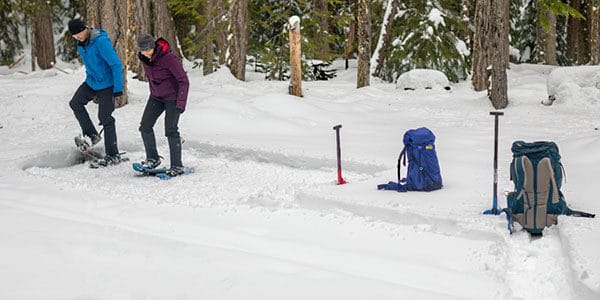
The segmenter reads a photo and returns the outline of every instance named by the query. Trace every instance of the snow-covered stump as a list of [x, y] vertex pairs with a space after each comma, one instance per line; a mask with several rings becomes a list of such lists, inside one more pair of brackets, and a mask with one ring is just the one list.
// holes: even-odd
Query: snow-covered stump
[[431, 90], [438, 90], [449, 91], [451, 90], [450, 83], [447, 77], [443, 72], [435, 70], [429, 69], [414, 69], [407, 72], [403, 73], [397, 78], [396, 83], [396, 88], [402, 90], [416, 90], [420, 89]]
[[297, 96], [302, 97], [302, 84], [301, 54], [300, 31], [300, 18], [297, 16], [293, 16], [289, 18], [288, 27], [290, 43], [290, 71], [291, 75], [290, 77], [289, 94]]
[[571, 66], [569, 67], [558, 67], [552, 70], [547, 79], [547, 86], [548, 98], [542, 100], [542, 104], [547, 105], [552, 105], [557, 99], [559, 102], [566, 103], [571, 101], [580, 102], [586, 102], [595, 103], [600, 102], [600, 66]]

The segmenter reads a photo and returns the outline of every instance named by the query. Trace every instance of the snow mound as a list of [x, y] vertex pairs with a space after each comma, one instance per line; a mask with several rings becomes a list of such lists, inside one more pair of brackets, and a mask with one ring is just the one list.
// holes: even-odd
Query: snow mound
[[442, 72], [436, 70], [426, 69], [414, 69], [400, 75], [397, 80], [396, 87], [397, 89], [406, 90], [415, 90], [419, 89], [436, 90], [445, 90], [450, 91], [450, 86], [449, 81], [446, 75]]
[[220, 85], [228, 83], [231, 84], [236, 84], [241, 82], [243, 82], [234, 77], [229, 68], [225, 66], [223, 66], [214, 72], [203, 77], [202, 77], [204, 82], [211, 84], [218, 84]]
[[561, 103], [567, 103], [572, 102], [578, 104], [582, 103], [595, 104], [600, 103], [600, 66], [577, 66], [575, 67], [558, 67], [553, 70], [548, 77], [547, 82], [547, 86], [548, 98], [541, 101], [545, 105], [551, 105], [557, 100]]

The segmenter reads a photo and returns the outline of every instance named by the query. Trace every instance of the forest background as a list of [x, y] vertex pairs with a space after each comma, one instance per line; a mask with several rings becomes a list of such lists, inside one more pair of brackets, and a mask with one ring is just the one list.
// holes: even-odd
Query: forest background
[[55, 68], [57, 59], [69, 62], [77, 59], [75, 44], [65, 25], [72, 18], [82, 18], [90, 27], [106, 29], [124, 65], [124, 73], [131, 70], [137, 79], [144, 80], [143, 71], [136, 56], [135, 41], [139, 34], [146, 33], [165, 38], [181, 58], [190, 60], [207, 75], [226, 65], [237, 79], [244, 80], [246, 68], [264, 73], [267, 80], [289, 80], [289, 17], [296, 15], [301, 19], [302, 80], [326, 80], [335, 75], [335, 70], [327, 68], [334, 59], [358, 59], [357, 88], [368, 86], [371, 76], [392, 83], [401, 74], [414, 68], [427, 68], [442, 71], [453, 82], [470, 79], [476, 91], [488, 90], [494, 108], [504, 108], [509, 104], [506, 95], [506, 69], [513, 63], [531, 63], [563, 66], [600, 64], [600, 0], [373, 0], [112, 0], [0, 0], [0, 64], [14, 66], [24, 59], [31, 59], [32, 70]]

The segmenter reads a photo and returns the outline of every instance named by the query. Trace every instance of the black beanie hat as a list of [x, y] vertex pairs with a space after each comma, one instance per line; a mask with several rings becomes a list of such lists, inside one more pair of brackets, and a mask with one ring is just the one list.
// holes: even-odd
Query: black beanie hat
[[75, 19], [70, 21], [69, 20], [68, 27], [71, 34], [71, 35], [75, 35], [81, 32], [86, 29], [86, 27], [84, 23], [79, 19]]
[[137, 40], [137, 44], [139, 52], [140, 51], [145, 51], [156, 48], [155, 47], [155, 41], [153, 37], [153, 36], [144, 33], [139, 36]]

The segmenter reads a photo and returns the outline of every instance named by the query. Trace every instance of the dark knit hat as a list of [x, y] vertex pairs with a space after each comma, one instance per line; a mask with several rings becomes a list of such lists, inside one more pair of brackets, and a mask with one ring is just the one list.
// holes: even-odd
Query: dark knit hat
[[155, 47], [155, 40], [152, 35], [146, 34], [144, 33], [139, 36], [137, 40], [137, 46], [139, 51], [145, 51], [156, 48]]
[[71, 35], [75, 35], [81, 32], [86, 29], [86, 27], [84, 23], [79, 19], [74, 19], [70, 21], [69, 20], [68, 27], [71, 34]]

